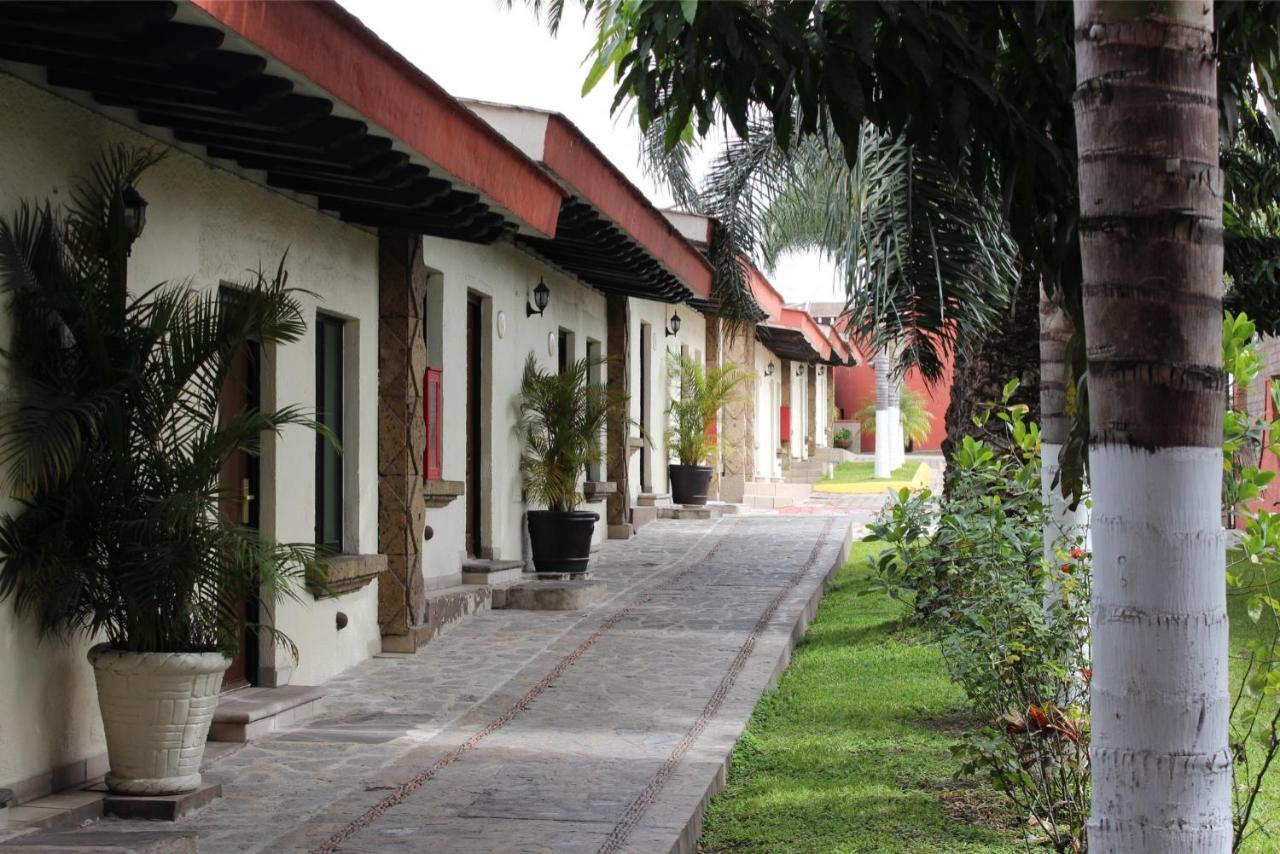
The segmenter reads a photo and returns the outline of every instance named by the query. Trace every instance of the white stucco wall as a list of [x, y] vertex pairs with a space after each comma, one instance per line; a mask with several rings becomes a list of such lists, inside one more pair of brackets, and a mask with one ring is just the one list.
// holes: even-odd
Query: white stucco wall
[[[779, 427], [779, 417], [783, 377], [782, 360], [764, 347], [755, 347], [755, 371], [758, 378], [756, 385], [756, 407], [754, 432], [756, 443], [756, 477], [763, 478], [780, 476], [781, 472], [778, 452], [780, 448]], [[767, 366], [771, 361], [775, 368], [773, 376], [766, 376]]]
[[[653, 442], [650, 457], [650, 482], [642, 485], [640, 453], [633, 453], [630, 462], [629, 488], [632, 505], [646, 484], [659, 494], [670, 492], [667, 465], [671, 461], [665, 442], [668, 403], [672, 392], [668, 380], [668, 354], [679, 354], [683, 345], [691, 358], [703, 363], [706, 340], [705, 318], [689, 306], [632, 298], [629, 302], [630, 334], [632, 357], [630, 361], [631, 419], [641, 425], [642, 399], [640, 355], [642, 324], [648, 324], [652, 331], [650, 356], [652, 369], [648, 392], [649, 396], [648, 419], [642, 426]], [[665, 335], [673, 312], [681, 318], [680, 332], [671, 336]]]
[[[442, 440], [442, 479], [466, 481], [466, 311], [469, 292], [482, 296], [483, 355], [482, 368], [487, 378], [482, 478], [487, 493], [482, 502], [481, 545], [496, 550], [501, 559], [523, 559], [523, 505], [518, 464], [522, 446], [514, 429], [521, 376], [527, 355], [533, 351], [544, 369], [555, 371], [558, 363], [556, 339], [561, 328], [573, 333], [574, 360], [585, 357], [588, 338], [599, 342], [602, 354], [608, 356], [604, 296], [559, 273], [511, 245], [501, 244], [484, 246], [426, 236], [423, 247], [424, 261], [431, 270], [429, 305], [440, 307], [427, 318], [429, 353], [437, 353], [442, 370], [444, 429]], [[441, 509], [428, 509], [427, 521], [435, 533], [424, 549], [424, 575], [428, 588], [458, 584], [465, 544], [466, 500], [463, 496]], [[541, 276], [551, 291], [545, 315], [526, 316], [526, 304]], [[604, 522], [597, 523], [597, 538], [603, 535]], [[506, 333], [498, 334], [500, 312]], [[585, 509], [600, 510], [599, 504]]]
[[[287, 248], [290, 284], [316, 293], [303, 298], [309, 320], [318, 308], [353, 319], [347, 332], [348, 390], [345, 452], [349, 478], [347, 551], [375, 552], [377, 547], [376, 421], [377, 237], [177, 150], [143, 177], [138, 187], [149, 203], [147, 225], [131, 256], [130, 273], [134, 289], [186, 277], [202, 288], [245, 279], [247, 268], [273, 270]], [[34, 627], [0, 603], [0, 787], [17, 783], [102, 753], [104, 749], [91, 671], [83, 656], [87, 642], [38, 641]], [[7, 216], [22, 198], [65, 200], [71, 178], [85, 174], [104, 146], [120, 143], [154, 145], [157, 141], [9, 75], [0, 72], [0, 104], [6, 117], [0, 128], [0, 212]], [[296, 669], [285, 651], [271, 648], [262, 665], [276, 668], [278, 682], [318, 683], [380, 649], [376, 582], [353, 594], [317, 602], [301, 591], [301, 601], [276, 603], [276, 624], [297, 643], [301, 654]], [[314, 435], [297, 427], [264, 449], [261, 506], [264, 533], [287, 541], [314, 541]], [[314, 342], [310, 329], [303, 340], [264, 358], [263, 404], [314, 406]], [[351, 623], [338, 633], [333, 615], [345, 610]], [[0, 311], [0, 341], [10, 334], [6, 316]], [[13, 503], [0, 499], [0, 510], [13, 510]]]

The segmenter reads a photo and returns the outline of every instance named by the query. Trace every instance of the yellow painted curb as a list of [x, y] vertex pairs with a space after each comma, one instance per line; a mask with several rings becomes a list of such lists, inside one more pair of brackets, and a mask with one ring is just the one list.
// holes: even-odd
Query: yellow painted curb
[[813, 492], [843, 494], [879, 494], [888, 491], [896, 491], [905, 487], [914, 492], [922, 490], [930, 484], [932, 476], [931, 466], [921, 461], [916, 472], [910, 480], [874, 480], [851, 483], [820, 482], [813, 485]]

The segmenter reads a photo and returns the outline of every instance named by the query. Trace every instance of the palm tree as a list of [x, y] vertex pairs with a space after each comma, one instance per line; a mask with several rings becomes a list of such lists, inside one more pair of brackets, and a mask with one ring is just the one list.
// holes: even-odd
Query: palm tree
[[[131, 294], [125, 276], [131, 239], [123, 205], [127, 190], [161, 157], [155, 152], [121, 147], [104, 153], [88, 179], [74, 183], [68, 210], [25, 204], [0, 223], [0, 287], [9, 298], [16, 333], [6, 355], [15, 375], [14, 397], [0, 416], [0, 464], [6, 472], [3, 485], [21, 504], [17, 512], [0, 517], [0, 599], [12, 598], [16, 611], [31, 613], [44, 632], [104, 637], [114, 648], [131, 652], [234, 651], [243, 635], [245, 596], [298, 597], [304, 574], [322, 573], [312, 546], [276, 543], [221, 513], [220, 468], [233, 452], [258, 453], [262, 437], [292, 424], [325, 431], [298, 407], [219, 414], [219, 396], [235, 356], [251, 341], [266, 346], [297, 341], [305, 331], [304, 312], [281, 264], [273, 277], [257, 273], [229, 296], [176, 281]], [[268, 624], [256, 628], [289, 643]]]
[[1093, 645], [1098, 650], [1092, 676], [1092, 809], [1087, 835], [1093, 852], [1228, 852], [1232, 844], [1232, 754], [1229, 742], [1228, 639], [1225, 581], [1225, 538], [1220, 516], [1223, 432], [1221, 190], [1219, 175], [1217, 65], [1212, 3], [1132, 5], [1076, 0], [1077, 88], [1075, 107], [1079, 149], [1080, 225], [1089, 380], [1090, 458], [1094, 518]]
[[642, 154], [651, 174], [665, 181], [675, 196], [721, 223], [710, 251], [721, 309], [734, 316], [738, 294], [748, 293], [742, 258], [758, 255], [768, 268], [789, 249], [817, 249], [836, 262], [845, 277], [847, 328], [877, 351], [877, 384], [886, 426], [876, 431], [878, 456], [890, 471], [904, 461], [904, 443], [894, 409], [902, 375], [913, 367], [931, 381], [941, 378], [944, 354], [972, 346], [1000, 324], [1012, 285], [1017, 279], [1016, 253], [994, 203], [959, 184], [945, 165], [921, 156], [903, 142], [864, 126], [855, 162], [849, 165], [839, 145], [798, 139], [784, 149], [771, 127], [757, 126], [746, 140], [731, 140], [713, 164], [704, 187], [693, 186], [689, 164], [690, 142], [681, 140], [671, 149], [666, 119], [657, 116], [646, 132]]

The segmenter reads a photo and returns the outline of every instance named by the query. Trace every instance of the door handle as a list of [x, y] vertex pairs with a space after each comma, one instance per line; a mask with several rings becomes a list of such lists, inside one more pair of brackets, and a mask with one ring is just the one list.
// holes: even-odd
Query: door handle
[[246, 526], [250, 524], [250, 502], [256, 499], [250, 490], [250, 482], [249, 478], [243, 478], [241, 488], [241, 523]]

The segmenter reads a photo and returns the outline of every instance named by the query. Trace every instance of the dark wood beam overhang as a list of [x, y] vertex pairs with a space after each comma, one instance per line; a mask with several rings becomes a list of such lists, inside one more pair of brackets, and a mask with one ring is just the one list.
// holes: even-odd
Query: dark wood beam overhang
[[694, 293], [666, 269], [645, 249], [590, 205], [578, 199], [566, 199], [562, 207], [554, 240], [517, 234], [516, 242], [592, 287], [603, 292], [670, 303], [684, 302], [694, 297]]
[[267, 185], [314, 197], [317, 206], [355, 224], [403, 230], [475, 242], [491, 242], [516, 230], [518, 224], [488, 207], [476, 194], [458, 190], [395, 147], [392, 139], [372, 132], [364, 122], [332, 115], [335, 104], [328, 99], [295, 93], [293, 81], [267, 73], [265, 57], [224, 48], [225, 32], [217, 27], [176, 22], [177, 5], [170, 2], [4, 2], [0, 4], [0, 59], [42, 67], [51, 86], [82, 91], [104, 106], [132, 111], [141, 124], [167, 129], [181, 143], [204, 148], [210, 158], [232, 161], [245, 169], [265, 172]]
[[756, 327], [757, 338], [768, 349], [780, 358], [807, 363], [825, 362], [802, 331], [794, 328], [761, 324]]

